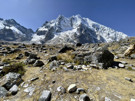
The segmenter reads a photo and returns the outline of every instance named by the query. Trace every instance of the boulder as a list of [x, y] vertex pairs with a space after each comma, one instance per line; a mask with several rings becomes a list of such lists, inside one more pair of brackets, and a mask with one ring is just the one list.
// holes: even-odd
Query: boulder
[[110, 52], [107, 50], [103, 50], [99, 52], [95, 52], [92, 56], [92, 63], [97, 64], [102, 63], [103, 64], [103, 68], [106, 69], [109, 67], [111, 67], [113, 62], [114, 62], [114, 55]]
[[6, 96], [8, 92], [5, 88], [0, 86], [0, 98], [5, 97]]
[[5, 87], [8, 91], [13, 85], [17, 84], [15, 85], [19, 85], [22, 81], [21, 75], [17, 73], [8, 72], [10, 73], [7, 74], [3, 77], [2, 78], [0, 82], [0, 86], [1, 86]]
[[81, 96], [80, 94], [79, 101], [93, 101], [91, 100], [90, 100], [89, 96], [86, 94], [82, 94]]
[[70, 93], [75, 92], [77, 88], [76, 84], [72, 84], [68, 87], [67, 91]]
[[44, 90], [41, 95], [39, 99], [39, 101], [51, 101], [51, 92], [47, 90]]

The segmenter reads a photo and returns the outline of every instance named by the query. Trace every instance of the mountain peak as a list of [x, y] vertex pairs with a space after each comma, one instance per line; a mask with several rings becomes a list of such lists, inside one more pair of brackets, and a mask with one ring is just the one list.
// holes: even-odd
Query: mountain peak
[[0, 21], [0, 40], [9, 41], [26, 41], [31, 40], [32, 33], [35, 33], [30, 29], [28, 29], [22, 26], [13, 19], [3, 20], [2, 18]]
[[39, 28], [33, 37], [32, 40], [34, 42], [41, 43], [39, 42], [52, 43], [74, 43], [78, 42], [83, 43], [90, 43], [107, 42], [118, 41], [127, 37], [127, 35], [121, 32], [116, 31], [110, 28], [103, 25], [97, 23], [93, 21], [88, 18], [84, 18], [79, 15], [75, 15], [69, 18], [65, 17], [61, 15], [60, 14], [56, 20], [51, 21]]

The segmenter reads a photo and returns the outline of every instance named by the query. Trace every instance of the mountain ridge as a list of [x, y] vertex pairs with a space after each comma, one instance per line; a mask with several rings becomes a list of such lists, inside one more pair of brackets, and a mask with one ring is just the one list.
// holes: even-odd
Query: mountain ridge
[[34, 33], [32, 29], [28, 29], [18, 23], [13, 19], [3, 20], [5, 19], [0, 18], [0, 40], [7, 41], [30, 41], [31, 39], [32, 34]]
[[93, 21], [88, 18], [84, 18], [79, 15], [75, 15], [71, 17], [68, 18], [61, 15], [57, 18], [48, 22], [46, 22], [39, 28], [38, 28], [31, 41], [33, 42], [40, 43], [75, 43], [90, 43], [107, 42], [118, 41], [127, 37], [127, 35], [121, 32], [116, 31], [112, 29], [101, 24], [97, 23]]

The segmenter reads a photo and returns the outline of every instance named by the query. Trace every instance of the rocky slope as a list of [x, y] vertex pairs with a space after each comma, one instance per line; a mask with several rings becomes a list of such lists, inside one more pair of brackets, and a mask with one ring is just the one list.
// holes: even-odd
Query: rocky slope
[[[42, 45], [30, 44], [25, 45], [25, 44], [18, 43], [4, 42], [0, 42], [0, 101], [131, 101], [135, 101], [135, 75], [134, 77], [135, 71], [135, 38], [128, 38], [117, 42], [106, 43], [92, 44], [75, 44], [77, 45], [69, 44], [65, 45], [61, 44], [57, 45], [49, 44]], [[130, 54], [123, 55], [129, 48]], [[129, 47], [132, 45], [133, 47]]]
[[24, 27], [19, 24], [13, 19], [5, 20], [0, 18], [0, 40], [3, 41], [30, 41], [31, 39], [31, 37], [34, 32], [33, 33], [32, 29], [28, 29]]
[[56, 19], [49, 22], [45, 22], [42, 27], [39, 28], [33, 36], [32, 40], [31, 40], [32, 42], [41, 43], [84, 43], [90, 43], [107, 42], [118, 41], [127, 37], [127, 35], [121, 32], [116, 31], [110, 28], [95, 22], [87, 18], [84, 18], [79, 15], [76, 15], [69, 18], [63, 17], [65, 16], [60, 16]]

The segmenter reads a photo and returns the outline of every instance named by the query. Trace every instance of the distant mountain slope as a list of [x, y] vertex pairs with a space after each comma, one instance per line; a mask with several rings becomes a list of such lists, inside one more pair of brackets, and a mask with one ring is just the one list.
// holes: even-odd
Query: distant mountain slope
[[76, 42], [85, 43], [90, 43], [105, 42], [120, 41], [118, 40], [123, 39], [127, 37], [127, 35], [121, 32], [116, 31], [110, 28], [103, 25], [97, 23], [87, 18], [84, 18], [79, 15], [76, 15], [69, 18], [63, 17], [65, 16], [60, 16], [56, 19], [49, 22], [44, 23], [43, 26], [39, 28], [33, 36], [32, 40], [31, 40], [32, 42], [41, 43], [78, 43]]
[[5, 20], [1, 18], [0, 19], [0, 40], [7, 41], [30, 41], [32, 37], [31, 37], [34, 32], [33, 33], [32, 29], [28, 29], [24, 27], [19, 24], [13, 19]]

